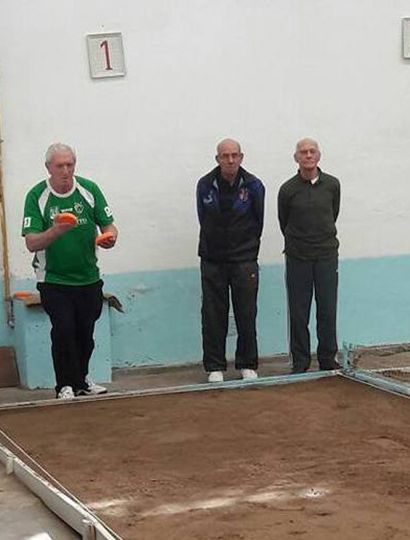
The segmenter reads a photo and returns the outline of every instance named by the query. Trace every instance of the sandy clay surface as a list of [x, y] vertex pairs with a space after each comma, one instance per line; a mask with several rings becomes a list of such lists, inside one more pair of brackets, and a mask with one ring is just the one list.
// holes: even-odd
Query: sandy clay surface
[[125, 540], [265, 540], [291, 538], [322, 540], [336, 539], [397, 540], [410, 538], [410, 401], [337, 376], [315, 381], [268, 387], [140, 397], [0, 412], [0, 428], [15, 439], [25, 450]]

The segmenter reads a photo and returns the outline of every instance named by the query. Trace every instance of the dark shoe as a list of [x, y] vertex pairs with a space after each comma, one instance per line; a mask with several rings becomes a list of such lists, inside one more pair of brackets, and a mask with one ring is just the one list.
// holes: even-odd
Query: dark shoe
[[294, 374], [299, 374], [304, 373], [308, 371], [308, 367], [294, 366], [293, 365], [291, 373]]
[[341, 369], [341, 365], [336, 361], [334, 359], [333, 361], [327, 362], [323, 364], [320, 365], [320, 370], [324, 371], [329, 370], [336, 370]]

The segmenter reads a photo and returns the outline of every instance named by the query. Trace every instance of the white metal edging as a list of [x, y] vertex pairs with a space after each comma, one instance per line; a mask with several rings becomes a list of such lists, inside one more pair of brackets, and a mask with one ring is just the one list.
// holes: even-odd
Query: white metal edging
[[391, 371], [398, 371], [409, 372], [409, 367], [384, 368], [370, 369], [369, 370], [357, 368], [354, 365], [354, 352], [359, 348], [351, 343], [343, 343], [343, 369], [340, 375], [351, 380], [357, 381], [388, 392], [405, 397], [410, 397], [410, 386], [408, 383], [400, 381], [395, 381], [390, 378], [384, 376], [380, 373]]
[[272, 386], [298, 382], [304, 382], [338, 375], [341, 370], [328, 370], [324, 371], [316, 371], [299, 374], [277, 375], [249, 380], [234, 380], [217, 383], [204, 383], [155, 388], [120, 392], [110, 392], [106, 394], [95, 396], [83, 396], [65, 400], [51, 399], [13, 403], [0, 404], [0, 411], [5, 410], [14, 410], [22, 408], [27, 408], [47, 406], [52, 406], [75, 405], [81, 403], [99, 401], [104, 401], [135, 397], [161, 395], [216, 390], [227, 389], [240, 389], [254, 387]]
[[410, 384], [397, 381], [393, 381], [389, 378], [383, 376], [378, 373], [367, 372], [363, 370], [353, 369], [344, 371], [340, 374], [345, 378], [367, 384], [375, 388], [408, 398], [410, 397]]
[[14, 462], [14, 458], [15, 458], [14, 454], [0, 444], [0, 460], [4, 465], [6, 469], [6, 473], [8, 474], [12, 474], [13, 472]]
[[109, 531], [90, 510], [59, 490], [48, 481], [44, 479], [9, 450], [0, 443], [0, 461], [5, 464], [8, 474], [12, 473], [36, 495], [40, 498], [49, 509], [58, 516], [73, 529], [79, 533], [83, 540], [122, 540], [120, 536]]

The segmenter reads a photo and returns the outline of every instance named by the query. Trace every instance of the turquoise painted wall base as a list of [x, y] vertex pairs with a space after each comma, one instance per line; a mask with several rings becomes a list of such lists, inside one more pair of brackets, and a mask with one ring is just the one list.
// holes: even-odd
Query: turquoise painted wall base
[[[171, 365], [201, 362], [201, 293], [199, 267], [183, 269], [143, 272], [103, 276], [105, 283], [104, 290], [117, 296], [123, 304], [124, 314], [106, 307], [96, 329], [96, 349], [92, 359], [93, 375], [97, 382], [110, 381], [112, 367]], [[365, 346], [380, 344], [402, 343], [410, 341], [410, 255], [393, 257], [341, 260], [340, 265], [338, 324], [339, 347], [344, 342]], [[0, 317], [0, 335], [4, 345], [15, 345], [21, 380], [29, 388], [54, 386], [54, 379], [50, 354], [49, 321], [40, 308], [30, 311], [20, 302], [15, 302], [15, 327], [13, 331]], [[258, 308], [258, 344], [261, 357], [287, 352], [287, 312], [283, 264], [261, 266]], [[234, 354], [236, 334], [232, 317], [227, 340], [227, 355], [231, 359]], [[30, 280], [14, 280], [12, 290], [35, 290], [35, 283]], [[315, 333], [315, 313], [313, 308], [311, 320], [312, 350], [316, 348]]]
[[[50, 344], [50, 330], [51, 326], [48, 318], [41, 306], [33, 306], [27, 307], [22, 300], [13, 300], [15, 323], [15, 345], [17, 364], [21, 385], [30, 389], [41, 388], [53, 388], [55, 383]], [[111, 359], [109, 309], [108, 305], [104, 303], [102, 314], [96, 325], [95, 334], [95, 349], [90, 364], [90, 376], [96, 382], [111, 382]]]

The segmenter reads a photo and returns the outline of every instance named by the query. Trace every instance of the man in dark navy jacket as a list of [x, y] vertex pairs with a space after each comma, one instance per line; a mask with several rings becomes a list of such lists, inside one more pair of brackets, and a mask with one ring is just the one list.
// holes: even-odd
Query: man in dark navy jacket
[[240, 145], [236, 140], [226, 139], [218, 143], [216, 160], [219, 165], [199, 180], [197, 187], [197, 207], [200, 226], [199, 255], [201, 259], [203, 361], [209, 382], [222, 382], [226, 368], [226, 342], [230, 301], [229, 296], [231, 292], [233, 308], [238, 336], [235, 357], [235, 367], [240, 370], [244, 379], [257, 379], [258, 359], [256, 329], [257, 295], [258, 290], [259, 272], [257, 260], [263, 226], [265, 189], [261, 181], [241, 167], [243, 156]]
[[338, 272], [338, 242], [335, 224], [339, 213], [340, 199], [340, 185], [338, 179], [321, 171], [318, 165], [321, 155], [318, 143], [306, 137], [297, 143], [294, 159], [299, 165], [298, 173], [281, 186], [278, 197], [278, 214], [280, 227], [285, 239], [286, 279], [288, 298], [290, 333], [290, 351], [294, 373], [302, 373], [309, 369], [311, 361], [310, 335], [308, 326], [313, 293], [316, 301], [317, 333], [318, 341], [317, 354], [320, 370], [336, 369], [340, 367], [335, 358], [338, 350], [336, 335], [336, 319]]

